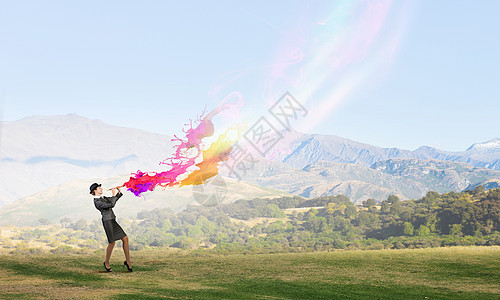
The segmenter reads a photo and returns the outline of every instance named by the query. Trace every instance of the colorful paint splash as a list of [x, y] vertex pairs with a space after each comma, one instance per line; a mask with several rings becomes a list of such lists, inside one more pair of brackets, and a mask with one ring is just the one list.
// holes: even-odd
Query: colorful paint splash
[[[212, 118], [224, 110], [235, 104], [233, 103], [223, 103], [215, 109], [202, 118], [203, 114], [196, 120], [197, 126], [193, 128], [193, 122], [191, 121], [187, 130], [183, 130], [185, 133], [185, 138], [180, 138], [174, 135], [173, 141], [180, 143], [175, 148], [174, 156], [165, 160], [160, 163], [171, 167], [168, 171], [160, 172], [144, 172], [138, 171], [132, 174], [129, 180], [123, 184], [131, 192], [138, 196], [147, 191], [153, 191], [156, 187], [160, 186], [164, 188], [178, 186], [193, 185], [202, 184], [208, 179], [218, 174], [219, 163], [227, 159], [232, 150], [233, 141], [229, 138], [229, 130], [225, 133], [219, 136], [217, 140], [207, 149], [203, 150], [203, 144], [202, 140], [213, 135], [215, 130]], [[197, 162], [202, 158], [201, 162]]]
[[228, 159], [231, 152], [233, 150], [232, 145], [234, 142], [229, 137], [227, 132], [219, 136], [216, 142], [212, 143], [209, 149], [202, 151], [203, 160], [195, 166], [199, 168], [191, 173], [184, 179], [180, 182], [180, 186], [191, 185], [195, 185], [202, 184], [208, 179], [218, 174], [219, 163]]

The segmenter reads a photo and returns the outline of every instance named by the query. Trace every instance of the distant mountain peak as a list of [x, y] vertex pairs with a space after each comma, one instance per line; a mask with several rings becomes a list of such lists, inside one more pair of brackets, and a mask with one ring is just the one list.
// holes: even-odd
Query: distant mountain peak
[[475, 150], [478, 151], [483, 151], [500, 150], [500, 138], [496, 138], [485, 142], [480, 143], [476, 143], [467, 149], [467, 151]]
[[58, 115], [52, 115], [48, 116], [44, 115], [34, 115], [28, 116], [24, 118], [19, 120], [20, 121], [39, 120], [51, 119], [49, 120], [57, 119], [77, 118], [79, 118], [84, 119], [82, 118], [85, 118], [75, 113], [68, 113], [70, 114]]
[[106, 124], [98, 119], [90, 119], [79, 115], [74, 113], [62, 115], [49, 115], [51, 116], [43, 115], [32, 115], [15, 121], [7, 122], [1, 122], [5, 125], [21, 124], [29, 126], [33, 124], [56, 125], [71, 126], [77, 124], [87, 124], [92, 123], [101, 126]]
[[414, 151], [425, 150], [435, 150], [437, 149], [429, 146], [423, 145], [425, 146], [421, 146]]

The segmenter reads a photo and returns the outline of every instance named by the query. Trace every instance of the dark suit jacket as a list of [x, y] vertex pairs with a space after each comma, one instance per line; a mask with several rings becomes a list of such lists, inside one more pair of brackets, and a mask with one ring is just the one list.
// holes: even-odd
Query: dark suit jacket
[[107, 220], [116, 219], [116, 217], [112, 209], [115, 205], [118, 200], [123, 194], [120, 191], [117, 195], [110, 197], [102, 196], [99, 198], [94, 198], [94, 204], [97, 209], [101, 212], [103, 221]]

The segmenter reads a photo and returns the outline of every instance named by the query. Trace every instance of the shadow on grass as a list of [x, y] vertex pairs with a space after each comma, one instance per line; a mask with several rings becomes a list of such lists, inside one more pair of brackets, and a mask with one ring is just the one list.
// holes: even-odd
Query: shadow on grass
[[426, 297], [433, 299], [493, 299], [498, 295], [483, 293], [464, 293], [451, 291], [445, 288], [437, 289], [419, 286], [379, 286], [364, 284], [336, 284], [312, 282], [291, 282], [279, 280], [255, 280], [253, 279], [214, 286], [214, 289], [199, 289], [195, 290], [183, 289], [173, 289], [149, 288], [142, 293], [124, 294], [114, 296], [114, 299], [156, 299], [162, 296], [177, 298], [212, 299], [262, 299], [266, 298], [291, 299], [423, 299]]
[[0, 292], [0, 299], [6, 299], [4, 300], [11, 299], [33, 299], [33, 294], [19, 293], [4, 293]]
[[486, 283], [493, 284], [498, 284], [500, 281], [500, 274], [498, 265], [493, 262], [489, 265], [483, 264], [471, 264], [460, 262], [461, 263], [453, 262], [445, 262], [441, 263], [429, 263], [429, 277], [435, 279], [447, 279], [451, 281], [463, 279], [472, 279]]
[[20, 275], [31, 276], [37, 276], [45, 278], [61, 280], [68, 281], [73, 281], [75, 284], [91, 282], [101, 282], [108, 279], [96, 274], [86, 274], [80, 273], [78, 269], [74, 271], [62, 270], [56, 266], [43, 266], [36, 262], [31, 263], [29, 262], [22, 262], [11, 260], [0, 260], [0, 268], [10, 270]]

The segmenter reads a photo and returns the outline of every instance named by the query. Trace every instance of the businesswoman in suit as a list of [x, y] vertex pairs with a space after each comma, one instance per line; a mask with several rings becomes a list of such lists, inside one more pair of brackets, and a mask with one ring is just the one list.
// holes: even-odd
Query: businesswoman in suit
[[109, 261], [115, 244], [115, 241], [121, 239], [126, 260], [125, 259], [124, 264], [127, 268], [129, 272], [132, 272], [129, 250], [129, 241], [127, 235], [116, 221], [116, 217], [112, 209], [115, 205], [119, 198], [123, 195], [118, 187], [116, 188], [112, 188], [112, 197], [103, 196], [103, 191], [100, 184], [94, 183], [90, 187], [90, 192], [94, 197], [94, 205], [102, 213], [102, 220], [105, 232], [109, 243], [106, 250], [106, 256], [104, 266], [107, 272], [111, 272], [112, 271], [109, 265]]

